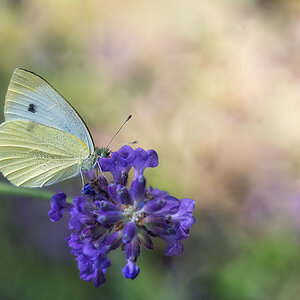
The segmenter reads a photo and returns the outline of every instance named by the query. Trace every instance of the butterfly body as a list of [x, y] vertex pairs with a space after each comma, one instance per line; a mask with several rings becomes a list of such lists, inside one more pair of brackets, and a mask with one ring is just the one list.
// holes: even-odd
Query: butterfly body
[[40, 187], [50, 185], [65, 179], [75, 176], [81, 172], [90, 171], [95, 165], [99, 156], [108, 156], [110, 152], [107, 148], [95, 148], [92, 138], [85, 124], [76, 111], [52, 86], [41, 77], [29, 71], [22, 69], [15, 69], [6, 95], [4, 112], [5, 122], [0, 125], [0, 169], [4, 176], [14, 184], [18, 186], [31, 187]]
[[97, 159], [103, 157], [109, 157], [111, 152], [109, 149], [110, 148], [104, 147], [98, 148], [96, 147], [94, 152], [93, 153], [89, 155], [89, 157], [83, 160], [82, 161], [81, 166], [81, 170], [82, 172], [86, 172], [90, 170], [94, 167], [97, 162]]

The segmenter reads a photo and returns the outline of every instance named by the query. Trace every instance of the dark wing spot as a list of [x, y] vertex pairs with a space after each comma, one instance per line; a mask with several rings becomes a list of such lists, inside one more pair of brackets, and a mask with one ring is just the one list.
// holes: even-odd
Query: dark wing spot
[[35, 113], [36, 112], [36, 108], [34, 104], [29, 104], [28, 109], [29, 112]]

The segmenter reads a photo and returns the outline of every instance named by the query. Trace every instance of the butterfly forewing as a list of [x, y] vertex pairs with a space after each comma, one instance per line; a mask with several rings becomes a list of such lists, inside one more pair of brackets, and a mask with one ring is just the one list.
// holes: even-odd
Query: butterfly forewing
[[41, 77], [27, 70], [16, 68], [10, 82], [5, 100], [5, 106], [4, 113], [6, 122], [18, 120], [29, 121], [41, 124], [64, 131], [77, 138], [87, 145], [90, 153], [94, 153], [94, 145], [90, 134], [86, 126], [80, 116], [62, 96], [45, 80]]

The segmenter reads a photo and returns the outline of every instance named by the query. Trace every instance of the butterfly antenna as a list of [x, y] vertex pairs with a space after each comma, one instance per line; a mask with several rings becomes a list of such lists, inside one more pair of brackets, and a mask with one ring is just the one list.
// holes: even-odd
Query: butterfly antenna
[[114, 139], [121, 130], [126, 123], [131, 119], [132, 115], [129, 115], [125, 121], [123, 123], [118, 130], [114, 135], [109, 142], [106, 147], [108, 148]]
[[116, 146], [122, 146], [127, 145], [138, 144], [138, 141], [134, 140], [136, 141], [134, 141], [127, 143], [116, 144]]

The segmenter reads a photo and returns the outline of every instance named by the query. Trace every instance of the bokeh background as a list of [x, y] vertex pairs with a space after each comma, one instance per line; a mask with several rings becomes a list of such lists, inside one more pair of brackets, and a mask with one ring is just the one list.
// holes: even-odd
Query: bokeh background
[[[132, 281], [122, 278], [121, 269], [126, 264], [124, 254], [119, 250], [111, 254], [112, 265], [107, 274], [107, 284], [96, 290], [92, 284], [79, 279], [77, 266], [64, 238], [69, 235], [66, 218], [58, 223], [51, 223], [48, 218], [49, 202], [30, 198], [1, 195], [0, 224], [0, 299], [126, 299], [280, 300], [299, 299], [300, 291], [300, 17], [300, 2], [296, 0], [170, 0], [158, 1], [138, 0], [108, 1], [86, 0], [0, 0], [0, 97], [2, 106], [10, 78], [15, 67], [27, 68], [43, 76], [65, 96], [80, 113], [88, 125], [98, 146], [105, 146], [127, 115], [132, 114], [133, 118], [118, 136], [111, 149], [117, 150], [119, 146], [138, 139], [140, 147], [157, 150], [160, 160], [160, 167], [147, 171], [148, 184], [168, 191], [177, 198], [188, 197], [196, 200], [196, 222], [191, 231], [189, 239], [184, 241], [185, 249], [182, 257], [172, 258], [163, 256], [164, 244], [158, 242], [154, 251], [144, 250], [138, 261], [141, 271], [137, 279]], [[81, 180], [76, 178], [58, 184], [48, 189], [67, 191], [70, 196], [80, 194]]]

